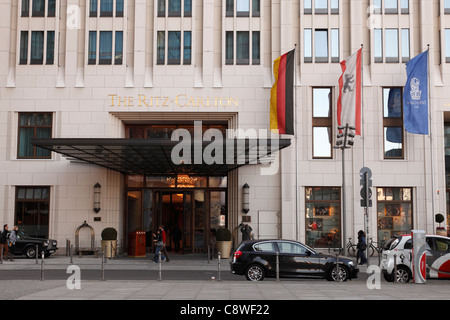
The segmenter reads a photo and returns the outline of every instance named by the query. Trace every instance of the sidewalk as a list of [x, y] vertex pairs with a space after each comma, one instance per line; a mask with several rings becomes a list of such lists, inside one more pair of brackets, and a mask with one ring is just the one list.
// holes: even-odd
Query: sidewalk
[[[369, 289], [366, 282], [367, 278], [366, 268], [362, 265], [358, 279], [341, 283], [330, 282], [322, 279], [282, 279], [278, 282], [274, 279], [269, 279], [256, 283], [245, 281], [241, 276], [235, 276], [236, 280], [174, 280], [150, 280], [137, 281], [111, 280], [81, 280], [81, 289], [68, 289], [66, 280], [2, 280], [2, 291], [0, 299], [43, 300], [138, 300], [241, 300], [349, 300], [407, 300], [416, 299], [437, 300], [450, 299], [450, 281], [429, 281], [425, 284], [402, 284], [388, 283], [382, 280], [380, 289]], [[206, 257], [195, 255], [172, 255], [169, 263], [162, 262], [163, 272], [167, 270], [192, 271], [210, 271], [213, 276], [218, 267], [217, 260], [207, 261]], [[122, 258], [107, 260], [104, 270], [157, 270], [159, 265], [152, 262], [152, 254], [145, 258]], [[35, 260], [16, 258], [15, 262], [4, 262], [0, 267], [0, 275], [3, 270], [40, 270], [40, 264], [36, 264]], [[98, 271], [101, 267], [101, 259], [90, 256], [73, 257], [73, 264], [84, 270], [93, 269]], [[45, 260], [45, 270], [66, 270], [70, 263], [70, 257], [60, 256], [53, 256]], [[224, 258], [221, 262], [221, 270], [224, 274], [229, 272], [229, 260]]]

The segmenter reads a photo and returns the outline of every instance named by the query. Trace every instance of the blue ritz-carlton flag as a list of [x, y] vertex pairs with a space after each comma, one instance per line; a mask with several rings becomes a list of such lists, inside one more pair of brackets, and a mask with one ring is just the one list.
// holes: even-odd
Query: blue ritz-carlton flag
[[428, 57], [429, 49], [421, 54], [413, 58], [406, 64], [407, 80], [404, 90], [403, 99], [404, 126], [406, 131], [416, 134], [428, 135], [428, 124], [429, 120], [428, 115]]

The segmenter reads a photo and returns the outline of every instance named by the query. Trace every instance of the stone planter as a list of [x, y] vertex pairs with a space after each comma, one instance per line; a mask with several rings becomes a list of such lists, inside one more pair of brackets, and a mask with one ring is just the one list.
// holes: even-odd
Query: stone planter
[[217, 241], [216, 243], [217, 247], [217, 251], [221, 253], [221, 258], [224, 259], [228, 259], [230, 256], [231, 251], [232, 241]]
[[101, 243], [101, 250], [105, 252], [105, 256], [108, 258], [114, 258], [116, 255], [117, 244], [117, 240], [102, 240]]
[[447, 231], [444, 229], [436, 229], [436, 235], [445, 236], [447, 236]]

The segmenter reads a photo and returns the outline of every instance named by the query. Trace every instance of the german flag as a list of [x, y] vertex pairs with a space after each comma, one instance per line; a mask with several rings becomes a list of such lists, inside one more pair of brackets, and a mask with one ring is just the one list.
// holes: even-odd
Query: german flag
[[270, 109], [270, 127], [271, 131], [277, 132], [280, 134], [285, 134], [294, 135], [294, 103], [293, 99], [294, 81], [294, 61], [295, 49], [277, 58], [274, 62], [273, 70], [275, 78], [275, 82], [271, 90]]

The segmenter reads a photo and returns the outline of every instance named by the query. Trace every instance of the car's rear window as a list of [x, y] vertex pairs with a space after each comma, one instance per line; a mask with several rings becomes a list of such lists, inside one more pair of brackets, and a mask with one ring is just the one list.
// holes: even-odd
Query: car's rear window
[[253, 245], [254, 250], [257, 251], [266, 251], [264, 252], [271, 251], [276, 251], [275, 244], [274, 242], [263, 242], [261, 243], [257, 243]]
[[383, 248], [385, 250], [392, 250], [397, 246], [401, 239], [401, 236], [396, 236], [391, 238], [384, 243]]

